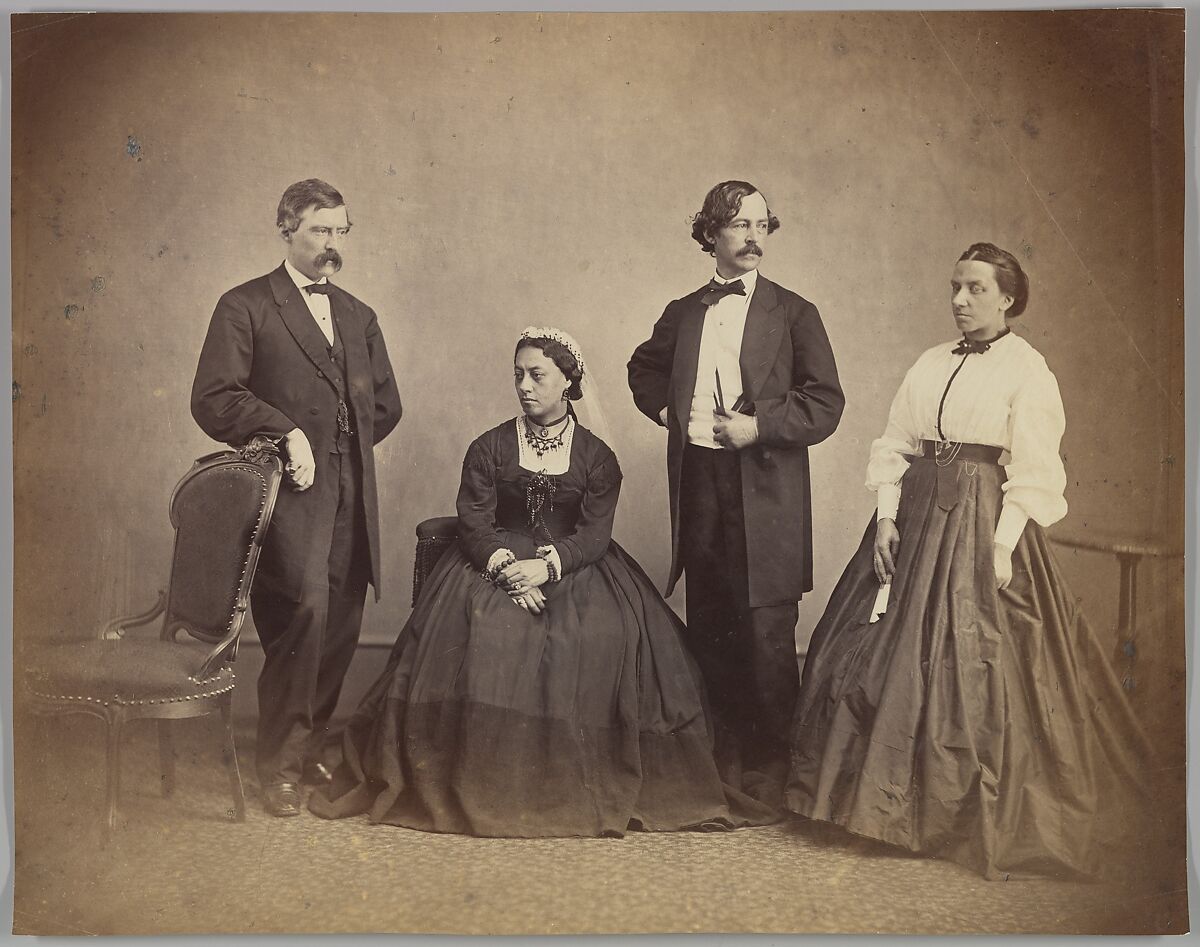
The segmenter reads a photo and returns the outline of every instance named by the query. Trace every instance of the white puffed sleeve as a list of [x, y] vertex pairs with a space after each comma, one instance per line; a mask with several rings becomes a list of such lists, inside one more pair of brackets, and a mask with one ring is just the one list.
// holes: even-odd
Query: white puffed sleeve
[[1003, 485], [1004, 497], [995, 536], [996, 544], [1015, 548], [1028, 518], [1047, 528], [1064, 517], [1067, 511], [1065, 496], [1066, 476], [1059, 449], [1065, 426], [1065, 416], [1057, 381], [1040, 356], [1032, 367], [1013, 398], [1009, 416], [1009, 452], [1011, 456], [1006, 466], [1007, 482]]
[[919, 452], [920, 436], [912, 405], [911, 379], [921, 364], [919, 359], [905, 376], [893, 400], [884, 434], [872, 443], [868, 462], [866, 487], [877, 492], [877, 519], [896, 519], [901, 493], [900, 481], [910, 465], [909, 457]]

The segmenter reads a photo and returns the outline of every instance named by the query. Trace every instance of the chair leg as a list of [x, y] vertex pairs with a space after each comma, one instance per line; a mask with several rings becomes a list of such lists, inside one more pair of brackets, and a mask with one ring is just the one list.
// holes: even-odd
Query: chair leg
[[230, 786], [234, 800], [233, 817], [238, 822], [245, 821], [245, 799], [236, 752], [232, 720], [231, 699], [222, 702], [220, 708], [224, 732], [223, 743], [223, 755], [228, 774]]
[[106, 829], [109, 834], [116, 829], [120, 782], [120, 747], [125, 715], [122, 709], [118, 708], [106, 715], [107, 733], [107, 810]]
[[157, 721], [158, 727], [158, 737], [162, 786], [161, 787], [163, 796], [168, 797], [173, 794], [176, 786], [175, 759], [171, 721], [167, 719], [161, 719]]

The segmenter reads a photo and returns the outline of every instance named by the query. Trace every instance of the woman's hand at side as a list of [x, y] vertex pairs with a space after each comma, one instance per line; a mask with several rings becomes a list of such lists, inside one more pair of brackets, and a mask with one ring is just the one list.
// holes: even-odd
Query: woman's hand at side
[[994, 546], [994, 566], [997, 590], [1006, 590], [1011, 582], [1013, 573], [1012, 560], [1013, 550], [997, 542]]
[[878, 520], [873, 556], [873, 564], [875, 573], [881, 585], [891, 580], [896, 570], [896, 559], [898, 555], [900, 540], [900, 536], [895, 523], [892, 519], [886, 518]]

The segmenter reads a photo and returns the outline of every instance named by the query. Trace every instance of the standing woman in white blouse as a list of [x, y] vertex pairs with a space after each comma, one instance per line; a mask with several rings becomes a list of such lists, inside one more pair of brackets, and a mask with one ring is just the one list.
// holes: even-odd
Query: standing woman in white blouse
[[1007, 326], [1028, 303], [1028, 278], [1013, 255], [990, 244], [974, 244], [958, 259], [951, 282], [953, 313], [962, 338], [927, 350], [907, 373], [893, 401], [885, 433], [872, 444], [866, 485], [877, 492], [878, 509], [812, 637], [796, 711], [787, 803], [795, 813], [841, 826], [853, 833], [961, 863], [990, 878], [1094, 874], [1126, 819], [1118, 810], [1136, 785], [1145, 744], [1102, 647], [1067, 588], [1042, 530], [1066, 515], [1064, 468], [1058, 451], [1065, 423], [1057, 382], [1042, 356]]

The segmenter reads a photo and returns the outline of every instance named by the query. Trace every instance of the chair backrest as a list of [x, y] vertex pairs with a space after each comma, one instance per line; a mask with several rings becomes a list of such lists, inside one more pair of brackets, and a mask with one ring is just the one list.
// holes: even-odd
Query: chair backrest
[[216, 646], [205, 666], [233, 657], [248, 603], [250, 590], [263, 540], [269, 527], [282, 477], [281, 463], [273, 445], [261, 438], [241, 450], [223, 452], [200, 458], [177, 485], [171, 498], [170, 515], [176, 532], [162, 637], [173, 638], [181, 630], [201, 641]]
[[415, 606], [424, 583], [446, 550], [457, 541], [458, 521], [455, 516], [429, 518], [419, 523], [416, 529], [417, 540], [414, 564], [412, 605]]

